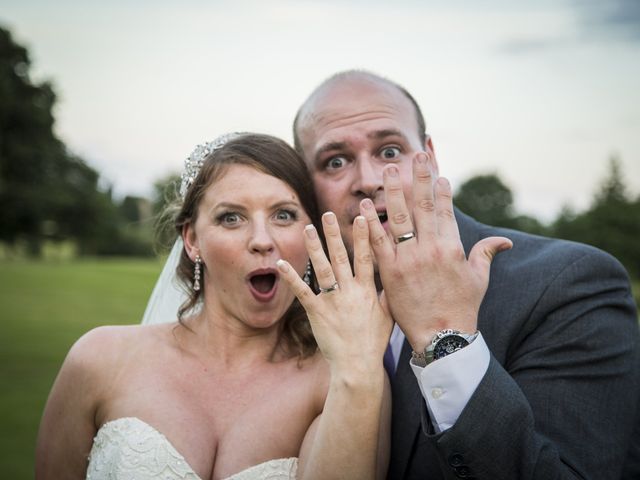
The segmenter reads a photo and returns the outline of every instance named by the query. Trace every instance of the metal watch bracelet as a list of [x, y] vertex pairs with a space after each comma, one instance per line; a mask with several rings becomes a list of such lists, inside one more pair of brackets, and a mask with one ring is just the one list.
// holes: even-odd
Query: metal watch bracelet
[[[478, 331], [472, 334], [465, 333], [452, 329], [443, 329], [435, 334], [428, 346], [421, 352], [412, 351], [412, 361], [416, 366], [425, 367], [431, 363], [436, 359], [441, 358], [463, 348], [473, 342], [479, 333]], [[436, 356], [434, 359], [434, 352], [438, 344], [442, 340], [446, 339], [448, 337], [456, 337], [457, 342], [448, 347], [437, 352]]]

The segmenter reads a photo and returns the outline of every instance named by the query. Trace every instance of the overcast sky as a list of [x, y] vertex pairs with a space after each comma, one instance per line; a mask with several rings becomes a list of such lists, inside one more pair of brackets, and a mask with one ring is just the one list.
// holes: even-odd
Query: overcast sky
[[119, 194], [149, 195], [153, 181], [181, 169], [183, 161], [195, 145], [231, 130], [265, 132], [291, 141], [291, 122], [298, 106], [319, 82], [342, 69], [365, 68], [404, 84], [422, 106], [443, 175], [457, 185], [476, 173], [497, 172], [515, 193], [517, 210], [548, 221], [567, 203], [580, 210], [586, 207], [606, 170], [609, 156], [619, 155], [632, 194], [640, 194], [640, 0], [437, 0], [384, 2], [379, 0], [271, 1], [144, 0], [140, 1], [0, 0], [0, 25], [11, 30], [16, 41], [30, 49], [34, 80], [51, 79], [59, 96], [56, 130], [69, 147], [96, 168]]

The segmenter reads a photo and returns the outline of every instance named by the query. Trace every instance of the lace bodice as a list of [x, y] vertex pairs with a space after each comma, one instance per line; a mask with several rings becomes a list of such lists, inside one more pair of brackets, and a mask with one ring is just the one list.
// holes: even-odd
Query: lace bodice
[[[100, 429], [95, 437], [89, 460], [86, 480], [201, 480], [185, 460], [181, 454], [177, 452], [165, 436], [138, 418], [121, 418], [105, 423]], [[231, 476], [224, 480], [295, 480], [297, 468], [297, 458], [271, 460], [249, 468]]]

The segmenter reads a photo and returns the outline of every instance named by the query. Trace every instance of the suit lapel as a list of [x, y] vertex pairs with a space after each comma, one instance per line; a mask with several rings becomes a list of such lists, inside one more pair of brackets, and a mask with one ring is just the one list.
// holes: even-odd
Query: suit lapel
[[411, 348], [409, 344], [405, 339], [400, 357], [397, 370], [392, 382], [392, 421], [391, 444], [391, 457], [388, 478], [393, 479], [402, 478], [406, 469], [411, 454], [415, 447], [414, 445], [421, 425], [421, 404], [422, 398], [417, 381], [409, 365]]

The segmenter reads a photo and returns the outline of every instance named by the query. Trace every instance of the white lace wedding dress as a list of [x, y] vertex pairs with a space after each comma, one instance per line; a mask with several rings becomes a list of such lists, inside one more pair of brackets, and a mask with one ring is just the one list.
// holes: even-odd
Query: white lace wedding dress
[[[96, 435], [89, 459], [89, 463], [86, 479], [93, 480], [201, 480], [185, 460], [181, 454], [177, 452], [165, 436], [138, 418], [122, 418], [105, 423]], [[224, 480], [291, 480], [296, 478], [297, 458], [271, 460], [249, 468], [233, 475]]]

